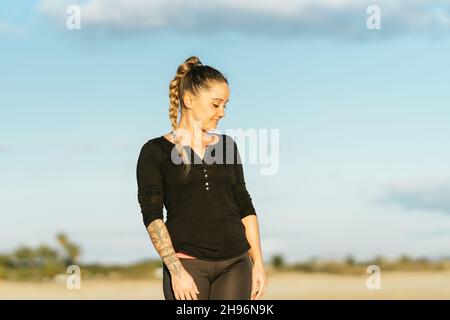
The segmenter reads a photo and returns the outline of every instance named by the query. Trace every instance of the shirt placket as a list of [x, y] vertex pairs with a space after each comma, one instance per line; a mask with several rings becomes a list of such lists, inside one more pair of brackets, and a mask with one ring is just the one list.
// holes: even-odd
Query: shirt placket
[[203, 173], [203, 188], [205, 193], [207, 197], [208, 198], [209, 198], [211, 189], [210, 181], [209, 176], [209, 171], [203, 163], [202, 167]]
[[[202, 171], [202, 190], [204, 195], [205, 203], [208, 209], [208, 212], [212, 212], [210, 211], [213, 210], [211, 200], [211, 194], [214, 190], [213, 191], [214, 186], [211, 185], [211, 179], [210, 172], [213, 164], [209, 164], [205, 162], [205, 159], [202, 159], [201, 167]], [[205, 158], [208, 153], [209, 146], [207, 146], [207, 148], [205, 152]], [[214, 149], [212, 152], [214, 153]]]

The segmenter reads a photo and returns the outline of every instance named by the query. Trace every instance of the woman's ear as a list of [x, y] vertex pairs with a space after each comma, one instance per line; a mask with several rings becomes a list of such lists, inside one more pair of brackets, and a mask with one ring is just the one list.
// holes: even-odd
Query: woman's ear
[[187, 91], [184, 95], [183, 100], [183, 105], [188, 109], [192, 109], [193, 106], [192, 105], [193, 98], [191, 94], [188, 92]]

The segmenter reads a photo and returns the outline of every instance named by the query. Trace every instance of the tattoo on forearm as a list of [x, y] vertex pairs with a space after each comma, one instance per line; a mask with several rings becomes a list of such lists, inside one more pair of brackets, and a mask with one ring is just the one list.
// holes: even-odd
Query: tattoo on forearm
[[171, 239], [165, 224], [161, 219], [157, 219], [148, 226], [148, 231], [155, 248], [161, 257], [163, 261], [168, 268], [171, 274], [180, 277], [182, 268], [182, 264], [178, 258], [172, 244]]

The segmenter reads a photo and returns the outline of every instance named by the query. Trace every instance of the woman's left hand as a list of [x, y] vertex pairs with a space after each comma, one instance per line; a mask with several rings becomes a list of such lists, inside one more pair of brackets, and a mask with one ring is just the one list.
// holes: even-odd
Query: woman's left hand
[[262, 263], [257, 263], [253, 265], [252, 272], [252, 285], [251, 300], [256, 300], [260, 298], [265, 292], [267, 285], [267, 281], [264, 269], [264, 267]]

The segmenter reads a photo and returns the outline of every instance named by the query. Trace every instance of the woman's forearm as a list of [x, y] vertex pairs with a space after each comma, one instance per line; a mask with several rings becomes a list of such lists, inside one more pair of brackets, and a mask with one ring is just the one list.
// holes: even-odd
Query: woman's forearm
[[256, 215], [249, 215], [241, 219], [246, 229], [246, 235], [247, 239], [251, 246], [251, 249], [249, 250], [249, 254], [255, 264], [263, 264], [263, 260], [261, 246], [260, 242], [259, 227], [258, 221]]
[[179, 277], [181, 275], [181, 271], [183, 267], [173, 247], [171, 239], [169, 233], [165, 224], [162, 219], [156, 219], [148, 226], [147, 230], [149, 234], [153, 244], [156, 250], [161, 257], [171, 274], [171, 275]]

